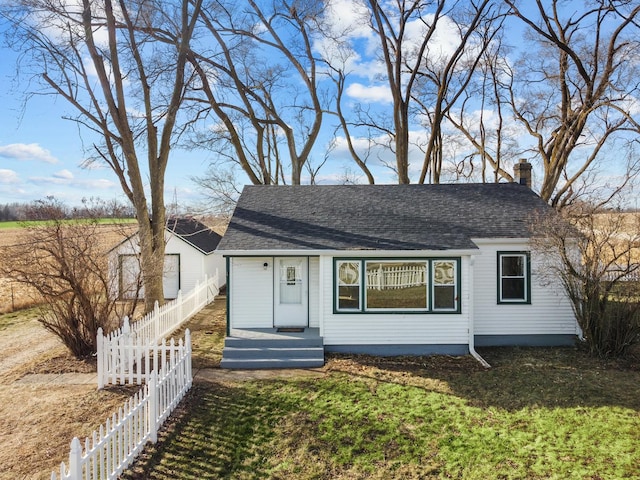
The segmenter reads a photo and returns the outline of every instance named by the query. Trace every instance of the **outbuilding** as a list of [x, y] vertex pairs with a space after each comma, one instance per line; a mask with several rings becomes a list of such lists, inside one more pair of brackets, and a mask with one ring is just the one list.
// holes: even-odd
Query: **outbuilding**
[[[185, 293], [191, 290], [200, 282], [217, 274], [219, 279], [219, 286], [224, 285], [226, 264], [224, 258], [215, 250], [223, 237], [201, 222], [193, 218], [180, 217], [168, 219], [165, 231], [165, 254], [163, 282], [165, 300], [176, 298], [180, 290]], [[110, 253], [113, 274], [117, 276], [118, 298], [128, 299], [137, 297], [144, 298], [144, 290], [141, 284], [138, 234], [136, 233], [117, 245]]]

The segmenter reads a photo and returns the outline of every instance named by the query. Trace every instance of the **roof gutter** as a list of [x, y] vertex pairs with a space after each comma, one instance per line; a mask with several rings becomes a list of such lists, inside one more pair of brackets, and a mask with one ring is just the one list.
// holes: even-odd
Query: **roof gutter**
[[469, 290], [469, 305], [468, 309], [469, 313], [468, 320], [468, 346], [470, 355], [476, 359], [484, 368], [491, 368], [491, 365], [481, 356], [476, 352], [475, 347], [474, 317], [474, 290], [473, 285], [475, 256], [472, 255], [469, 260], [469, 276], [471, 287]]
[[393, 257], [410, 258], [414, 257], [418, 258], [429, 257], [458, 257], [482, 254], [478, 249], [460, 249], [438, 250], [406, 250], [346, 249], [342, 250], [326, 249], [300, 249], [278, 250], [231, 250], [217, 249], [216, 253], [226, 257], [253, 257], [276, 256], [325, 256], [366, 258], [373, 257]]

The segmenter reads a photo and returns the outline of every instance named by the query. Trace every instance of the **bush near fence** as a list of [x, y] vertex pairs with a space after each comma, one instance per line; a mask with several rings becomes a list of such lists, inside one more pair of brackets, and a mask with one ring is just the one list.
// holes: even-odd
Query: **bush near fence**
[[71, 443], [68, 467], [64, 462], [60, 465], [59, 478], [55, 471], [51, 476], [51, 480], [94, 480], [115, 479], [130, 465], [141, 452], [147, 442], [155, 443], [157, 439], [157, 432], [190, 388], [193, 382], [191, 359], [192, 350], [190, 332], [187, 328], [184, 341], [181, 338], [176, 348], [169, 348], [165, 354], [167, 359], [162, 368], [153, 371], [149, 376], [149, 382], [137, 393], [125, 402], [124, 406], [86, 440], [83, 447], [77, 436]]

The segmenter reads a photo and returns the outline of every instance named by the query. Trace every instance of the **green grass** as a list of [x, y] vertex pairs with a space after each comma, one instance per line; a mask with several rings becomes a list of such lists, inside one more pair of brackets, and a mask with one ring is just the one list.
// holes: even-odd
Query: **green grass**
[[[50, 221], [44, 220], [38, 220], [36, 221], [0, 221], [0, 229], [12, 229], [21, 228], [29, 226], [47, 225]], [[138, 221], [136, 219], [128, 218], [117, 219], [111, 218], [105, 218], [101, 219], [97, 219], [99, 224], [124, 224], [135, 223]], [[78, 220], [69, 220], [70, 223]], [[89, 222], [90, 220], [86, 220]]]
[[29, 322], [39, 316], [39, 312], [34, 307], [29, 309], [24, 309], [9, 313], [0, 314], [0, 333], [14, 326], [20, 326]]
[[222, 478], [245, 479], [388, 479], [392, 478], [533, 479], [597, 479], [640, 478], [640, 370], [637, 365], [606, 364], [590, 358], [579, 349], [483, 349], [482, 353], [494, 368], [485, 371], [468, 358], [430, 357], [380, 359], [364, 356], [330, 358], [324, 374], [316, 378], [250, 381], [227, 384], [196, 384], [181, 411], [157, 445], [153, 446], [123, 479], [205, 479]]

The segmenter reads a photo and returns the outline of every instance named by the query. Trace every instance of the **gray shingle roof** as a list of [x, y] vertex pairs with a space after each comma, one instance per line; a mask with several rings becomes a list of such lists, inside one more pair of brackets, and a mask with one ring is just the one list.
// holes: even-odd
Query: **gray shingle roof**
[[218, 245], [222, 237], [205, 225], [198, 221], [192, 218], [171, 218], [167, 220], [167, 230], [171, 231], [180, 237], [185, 241], [206, 254], [212, 253]]
[[527, 220], [534, 211], [549, 208], [543, 200], [528, 188], [514, 183], [495, 184], [385, 185], [261, 186], [246, 186], [242, 192], [228, 228], [218, 250], [245, 250], [250, 251], [283, 250], [436, 250], [477, 248], [471, 238], [525, 238], [530, 236]]

